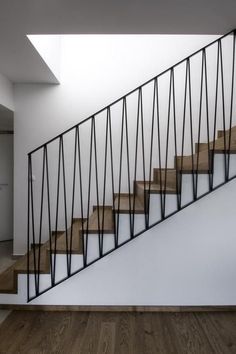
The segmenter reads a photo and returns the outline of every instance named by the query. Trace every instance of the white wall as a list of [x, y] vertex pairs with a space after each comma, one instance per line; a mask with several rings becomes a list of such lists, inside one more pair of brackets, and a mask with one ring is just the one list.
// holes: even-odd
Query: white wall
[[0, 73], [0, 104], [11, 110], [14, 110], [14, 105], [13, 90], [13, 86], [9, 79], [5, 76]]
[[[61, 85], [52, 87], [47, 85], [15, 85], [15, 103], [16, 107], [15, 124], [15, 189], [14, 194], [15, 198], [14, 231], [14, 254], [23, 254], [26, 249], [26, 229], [27, 191], [27, 153], [39, 145], [81, 120], [85, 118], [142, 83], [189, 54], [215, 39], [217, 36], [153, 36], [88, 36], [64, 37], [62, 41]], [[39, 181], [41, 176], [36, 176]]]

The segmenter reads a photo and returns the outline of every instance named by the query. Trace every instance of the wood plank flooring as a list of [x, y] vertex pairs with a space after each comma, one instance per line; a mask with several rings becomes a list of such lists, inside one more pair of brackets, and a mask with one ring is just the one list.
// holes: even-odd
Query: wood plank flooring
[[67, 312], [13, 311], [0, 326], [0, 354], [26, 353], [37, 354], [35, 353], [95, 354], [214, 354], [225, 354], [236, 353], [236, 312], [197, 312], [186, 313], [118, 312]]

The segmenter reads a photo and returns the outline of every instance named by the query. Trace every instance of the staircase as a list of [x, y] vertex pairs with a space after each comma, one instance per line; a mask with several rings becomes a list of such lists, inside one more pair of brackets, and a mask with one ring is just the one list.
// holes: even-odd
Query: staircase
[[[90, 117], [31, 152], [28, 156], [28, 250], [25, 256], [0, 275], [0, 293], [16, 294], [18, 274], [27, 274], [28, 284], [28, 301], [32, 300], [93, 264], [99, 260], [213, 191], [236, 177], [236, 165], [232, 155], [236, 153], [236, 121], [233, 113], [235, 109], [235, 32], [234, 30], [178, 63]], [[45, 282], [44, 274], [50, 275]], [[59, 262], [63, 262], [63, 272], [61, 267]]]

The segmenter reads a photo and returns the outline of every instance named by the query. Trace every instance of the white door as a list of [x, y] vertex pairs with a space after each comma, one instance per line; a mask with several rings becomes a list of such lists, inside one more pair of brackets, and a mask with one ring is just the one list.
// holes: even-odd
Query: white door
[[13, 238], [13, 134], [0, 134], [0, 241], [8, 240]]

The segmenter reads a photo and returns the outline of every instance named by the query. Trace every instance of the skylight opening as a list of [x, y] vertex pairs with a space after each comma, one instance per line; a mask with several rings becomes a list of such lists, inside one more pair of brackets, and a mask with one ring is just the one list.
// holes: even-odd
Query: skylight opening
[[59, 81], [60, 81], [61, 52], [61, 42], [62, 36], [60, 35], [27, 35], [27, 37], [31, 43], [37, 51], [43, 60], [49, 68]]

